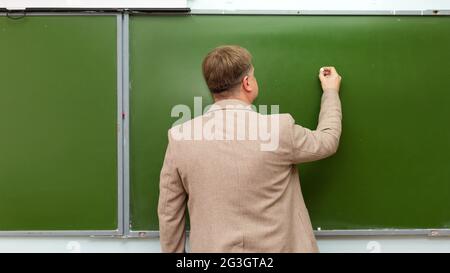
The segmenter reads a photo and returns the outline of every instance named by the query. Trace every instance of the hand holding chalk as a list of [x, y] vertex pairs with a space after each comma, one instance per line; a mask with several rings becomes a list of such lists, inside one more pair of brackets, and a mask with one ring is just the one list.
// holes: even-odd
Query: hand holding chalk
[[339, 75], [334, 67], [322, 67], [321, 69], [320, 67], [319, 77], [322, 87], [323, 91], [332, 91], [339, 92], [340, 84], [342, 77]]
[[325, 76], [329, 76], [331, 73], [330, 69], [322, 67], [321, 69], [320, 67], [320, 72]]

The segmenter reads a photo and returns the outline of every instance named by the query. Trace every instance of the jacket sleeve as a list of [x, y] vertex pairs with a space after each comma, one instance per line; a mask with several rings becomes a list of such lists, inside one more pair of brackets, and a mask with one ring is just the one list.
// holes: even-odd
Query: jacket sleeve
[[158, 210], [160, 234], [160, 242], [162, 252], [185, 252], [186, 230], [185, 232], [186, 208], [187, 194], [183, 186], [175, 161], [175, 156], [173, 150], [174, 146], [169, 135], [169, 143], [167, 148], [163, 165], [160, 176], [160, 192], [158, 206]]
[[308, 162], [318, 160], [329, 156], [335, 153], [338, 148], [342, 125], [341, 124], [342, 117], [341, 104], [338, 92], [331, 90], [323, 93], [321, 101], [321, 108], [319, 116], [319, 121], [316, 130], [311, 130], [296, 124], [293, 118], [291, 116], [290, 128], [292, 144], [292, 163], [296, 164], [304, 162]]

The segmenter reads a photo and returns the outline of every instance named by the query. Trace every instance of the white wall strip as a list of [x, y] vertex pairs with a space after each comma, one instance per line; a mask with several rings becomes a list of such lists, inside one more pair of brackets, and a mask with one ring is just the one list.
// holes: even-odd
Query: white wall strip
[[191, 9], [212, 10], [272, 10], [346, 10], [344, 11], [353, 10], [415, 10], [441, 10], [450, 9], [450, 1], [446, 0], [359, 0], [281, 0], [277, 1], [271, 0], [194, 0], [188, 0], [188, 5]]

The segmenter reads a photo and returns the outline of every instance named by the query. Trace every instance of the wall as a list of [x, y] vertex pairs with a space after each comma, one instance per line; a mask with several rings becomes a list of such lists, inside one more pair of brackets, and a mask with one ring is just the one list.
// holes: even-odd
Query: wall
[[[81, 252], [85, 253], [94, 252], [160, 252], [159, 239], [140, 239], [84, 238], [79, 237], [69, 238], [13, 238], [0, 238], [0, 253], [7, 252], [65, 252], [74, 253]], [[392, 252], [450, 252], [450, 238], [403, 237], [327, 237], [318, 239], [319, 248], [322, 253], [337, 252], [353, 252], [372, 253], [383, 252], [387, 253]]]
[[[257, 0], [238, 1], [234, 0], [188, 0], [188, 6], [195, 9], [242, 10], [248, 9], [253, 10], [417, 10], [450, 9], [450, 1], [444, 0], [343, 0], [338, 1], [332, 0], [285, 0], [281, 1]], [[138, 252], [160, 252], [159, 239], [136, 239], [69, 237], [61, 238], [11, 237], [0, 237], [0, 252]], [[321, 252], [450, 252], [450, 237], [443, 237], [431, 238], [424, 236], [364, 236], [362, 237], [318, 237], [318, 243]], [[103, 7], [110, 6], [114, 7], [114, 3], [119, 1], [106, 0], [86, 1], [82, 0], [48, 1], [33, 1], [43, 6], [58, 2], [58, 6], [81, 6], [89, 1], [91, 8], [96, 2]], [[0, 0], [0, 7], [20, 7], [32, 1], [6, 0]], [[174, 0], [163, 1], [170, 6], [178, 6], [185, 1]], [[146, 2], [148, 7], [149, 1], [133, 1], [138, 6]]]
[[188, 0], [188, 6], [192, 9], [207, 9], [230, 10], [419, 10], [450, 9], [450, 1], [446, 0], [338, 0], [340, 1], [332, 0], [252, 0]]

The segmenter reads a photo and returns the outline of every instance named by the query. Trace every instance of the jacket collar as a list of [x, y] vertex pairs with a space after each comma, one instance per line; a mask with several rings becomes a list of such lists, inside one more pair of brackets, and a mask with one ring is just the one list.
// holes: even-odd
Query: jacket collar
[[243, 110], [254, 111], [254, 110], [251, 105], [246, 103], [246, 102], [236, 99], [223, 99], [225, 100], [220, 100], [216, 102], [209, 108], [207, 112], [210, 112], [220, 110]]

